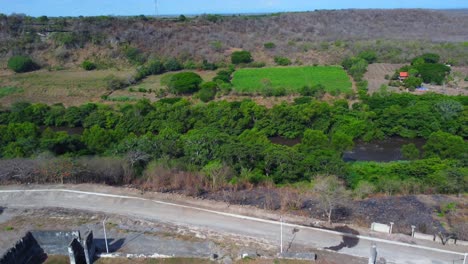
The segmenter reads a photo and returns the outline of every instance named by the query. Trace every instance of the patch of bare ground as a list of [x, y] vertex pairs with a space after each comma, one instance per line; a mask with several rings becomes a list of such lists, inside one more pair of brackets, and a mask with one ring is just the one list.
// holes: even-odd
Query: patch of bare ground
[[[369, 93], [373, 93], [378, 92], [381, 86], [389, 84], [389, 80], [384, 79], [386, 75], [392, 76], [396, 70], [402, 67], [407, 64], [375, 63], [368, 66], [368, 70], [363, 78], [368, 81], [368, 85]], [[462, 76], [462, 78], [458, 78], [457, 83], [450, 83], [446, 85], [440, 85], [424, 84], [424, 87], [428, 88], [428, 91], [415, 91], [410, 93], [417, 94], [422, 94], [428, 92], [432, 92], [449, 95], [468, 95], [468, 82], [464, 81], [464, 79], [468, 74], [468, 67], [464, 66], [458, 67], [452, 67], [452, 72], [457, 73]], [[402, 87], [388, 87], [388, 90], [394, 92], [409, 92], [408, 90]]]

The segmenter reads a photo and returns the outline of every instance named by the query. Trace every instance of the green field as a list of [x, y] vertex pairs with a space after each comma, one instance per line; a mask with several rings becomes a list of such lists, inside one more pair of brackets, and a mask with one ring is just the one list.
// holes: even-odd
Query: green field
[[241, 69], [236, 71], [232, 80], [233, 86], [233, 90], [240, 93], [260, 93], [269, 88], [277, 89], [284, 88], [289, 93], [295, 93], [299, 92], [301, 88], [307, 85], [311, 86], [319, 84], [324, 85], [327, 92], [331, 92], [335, 91], [346, 92], [351, 91], [352, 87], [352, 83], [346, 73], [341, 67], [327, 66], [307, 66], [303, 67], [278, 67], [270, 68], [248, 69]]

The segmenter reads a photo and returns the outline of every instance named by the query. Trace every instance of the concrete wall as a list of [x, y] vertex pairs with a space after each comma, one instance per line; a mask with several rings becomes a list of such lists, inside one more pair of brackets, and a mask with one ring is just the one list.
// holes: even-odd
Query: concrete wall
[[70, 263], [71, 264], [86, 264], [85, 255], [83, 248], [81, 244], [78, 240], [79, 239], [74, 238], [69, 245], [67, 250], [69, 255]]
[[80, 231], [31, 231], [32, 234], [42, 248], [46, 254], [53, 255], [68, 255], [68, 251], [67, 247], [73, 239], [77, 239], [78, 242], [81, 242]]
[[19, 263], [26, 264], [36, 264], [41, 263], [45, 260], [46, 256], [44, 252], [36, 240], [29, 231], [22, 239], [17, 242], [15, 246], [5, 253], [0, 259], [0, 264], [15, 264]]
[[93, 263], [96, 249], [93, 237], [93, 233], [92, 231], [88, 231], [85, 235], [83, 240], [82, 243], [82, 244], [84, 251], [86, 262], [87, 264], [91, 264]]
[[385, 224], [376, 223], [372, 223], [371, 228], [372, 231], [381, 232], [381, 233], [385, 233], [389, 234], [390, 232], [390, 226]]

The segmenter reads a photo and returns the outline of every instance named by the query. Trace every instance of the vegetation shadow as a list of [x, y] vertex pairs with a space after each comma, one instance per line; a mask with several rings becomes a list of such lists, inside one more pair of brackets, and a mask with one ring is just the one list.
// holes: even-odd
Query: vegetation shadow
[[[116, 239], [110, 238], [108, 239], [107, 239], [109, 251], [109, 253], [113, 253], [121, 249], [125, 242], [125, 238]], [[94, 239], [95, 244], [98, 251], [101, 252], [106, 252], [106, 248], [105, 239]]]
[[338, 251], [346, 247], [347, 248], [352, 248], [356, 246], [359, 242], [359, 238], [356, 236], [359, 235], [359, 232], [347, 226], [343, 226], [333, 229], [336, 231], [338, 231], [346, 234], [343, 235], [343, 240], [338, 245], [325, 248], [334, 251]]

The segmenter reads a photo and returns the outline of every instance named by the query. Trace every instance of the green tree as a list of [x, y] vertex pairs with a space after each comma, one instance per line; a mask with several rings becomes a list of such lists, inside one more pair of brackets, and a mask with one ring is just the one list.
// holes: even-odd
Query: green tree
[[414, 91], [415, 89], [416, 88], [421, 86], [422, 84], [422, 79], [417, 77], [411, 76], [407, 78], [403, 81], [405, 87], [411, 89], [409, 90]]
[[249, 63], [253, 61], [253, 59], [251, 53], [248, 51], [236, 51], [232, 53], [231, 58], [231, 62], [234, 64]]
[[203, 83], [200, 87], [200, 89], [197, 95], [200, 100], [204, 102], [208, 102], [214, 99], [216, 95], [217, 88], [217, 84], [214, 82], [205, 82], [207, 83]]
[[351, 150], [354, 146], [353, 137], [344, 133], [340, 132], [336, 132], [332, 137], [332, 139], [331, 144], [334, 149], [339, 152], [343, 152], [349, 150]]
[[414, 160], [419, 159], [420, 155], [420, 152], [416, 145], [412, 143], [402, 146], [401, 150], [403, 157], [404, 158], [408, 160]]
[[201, 169], [202, 173], [208, 178], [210, 183], [211, 183], [211, 190], [215, 191], [224, 186], [224, 185], [229, 179], [228, 180], [229, 174], [229, 168], [223, 164], [222, 163], [222, 162], [218, 160], [215, 160], [210, 162]]
[[377, 60], [377, 55], [375, 51], [366, 50], [368, 51], [364, 51], [359, 54], [358, 57], [365, 60], [370, 64], [375, 63]]
[[444, 132], [440, 131], [431, 134], [427, 142], [423, 147], [424, 151], [424, 156], [427, 157], [436, 156], [442, 158], [442, 159], [455, 158], [457, 159], [466, 158], [468, 154], [468, 144], [461, 137]]
[[202, 79], [198, 74], [191, 72], [181, 72], [183, 73], [178, 73], [173, 75], [170, 80], [168, 86], [171, 92], [175, 94], [183, 94], [192, 93], [198, 91], [199, 87], [203, 80]]
[[12, 70], [17, 73], [22, 73], [37, 70], [39, 67], [30, 57], [26, 56], [14, 56], [9, 59], [7, 64], [8, 68]]
[[278, 56], [277, 55], [274, 59], [275, 63], [278, 65], [283, 66], [287, 66], [292, 64], [291, 60], [289, 58]]
[[82, 136], [82, 140], [90, 151], [94, 153], [104, 153], [108, 149], [109, 149], [112, 144], [114, 144], [117, 138], [115, 132], [112, 130], [108, 130], [101, 128], [98, 126], [94, 126], [89, 129], [85, 129]]

